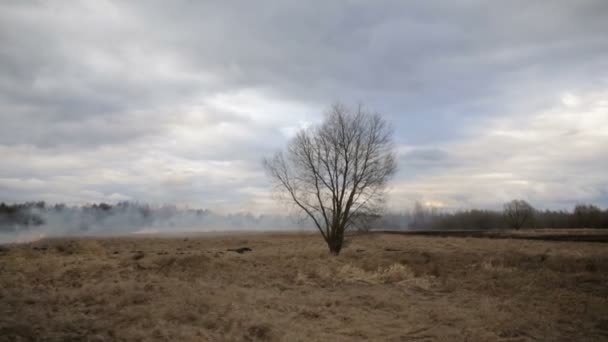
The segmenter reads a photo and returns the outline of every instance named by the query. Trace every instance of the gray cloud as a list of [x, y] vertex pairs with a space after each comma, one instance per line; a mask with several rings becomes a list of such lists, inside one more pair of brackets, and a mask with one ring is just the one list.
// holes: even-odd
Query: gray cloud
[[[399, 204], [421, 197], [451, 205], [493, 205], [509, 196], [527, 196], [549, 206], [593, 199], [606, 204], [606, 178], [599, 170], [606, 167], [599, 157], [604, 136], [592, 127], [606, 127], [605, 116], [589, 114], [605, 110], [608, 69], [608, 7], [604, 1], [540, 1], [419, 3], [350, 1], [339, 3], [289, 1], [235, 2], [152, 1], [144, 3], [107, 1], [67, 4], [29, 1], [5, 2], [0, 5], [0, 153], [0, 201], [36, 199], [75, 202], [127, 199], [160, 203], [176, 202], [234, 210], [276, 210], [266, 190], [267, 183], [258, 163], [261, 157], [282, 146], [293, 131], [319, 120], [324, 107], [332, 101], [362, 102], [386, 115], [394, 125], [402, 159], [393, 200]], [[563, 143], [565, 138], [583, 142], [547, 153], [546, 142]], [[462, 186], [476, 174], [495, 174], [474, 186]], [[576, 115], [595, 116], [591, 127]], [[593, 176], [582, 181], [573, 176], [582, 172]], [[558, 121], [547, 116], [550, 109], [559, 112]], [[531, 149], [526, 138], [536, 135]], [[569, 183], [567, 190], [553, 185]]]

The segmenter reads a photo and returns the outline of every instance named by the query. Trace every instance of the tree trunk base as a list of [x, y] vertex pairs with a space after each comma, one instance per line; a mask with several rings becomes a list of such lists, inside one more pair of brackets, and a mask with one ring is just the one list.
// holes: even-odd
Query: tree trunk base
[[330, 254], [334, 256], [338, 256], [340, 253], [343, 246], [343, 239], [337, 238], [332, 239], [334, 240], [327, 241], [327, 246], [328, 244]]

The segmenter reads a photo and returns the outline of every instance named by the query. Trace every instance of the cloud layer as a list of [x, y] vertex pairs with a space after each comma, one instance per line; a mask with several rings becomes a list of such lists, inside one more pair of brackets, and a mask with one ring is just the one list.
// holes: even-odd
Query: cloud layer
[[523, 197], [540, 207], [564, 207], [582, 201], [608, 205], [607, 145], [608, 125], [608, 5], [602, 0], [538, 2], [518, 1], [499, 3], [454, 0], [446, 4], [348, 1], [339, 4], [311, 1], [237, 3], [228, 2], [154, 1], [144, 4], [106, 1], [83, 1], [77, 5], [34, 1], [3, 2], [0, 6], [0, 157], [0, 201], [42, 200], [73, 203], [128, 200], [156, 203], [172, 203], [223, 210], [277, 211], [259, 162], [262, 157], [281, 147], [297, 129], [319, 121], [326, 106], [333, 101], [362, 102], [386, 115], [394, 126], [401, 157], [401, 170], [393, 185], [390, 205], [395, 209], [407, 207], [416, 199], [452, 207], [493, 207], [510, 198]]

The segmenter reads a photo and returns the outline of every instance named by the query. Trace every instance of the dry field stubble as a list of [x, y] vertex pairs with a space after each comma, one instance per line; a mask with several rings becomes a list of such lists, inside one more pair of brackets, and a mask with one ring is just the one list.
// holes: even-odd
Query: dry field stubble
[[[250, 234], [243, 235], [170, 238], [150, 237], [90, 239], [50, 239], [26, 245], [10, 246], [0, 251], [0, 339], [8, 341], [207, 341], [347, 341], [360, 340], [389, 341], [608, 341], [608, 245], [598, 243], [529, 241], [523, 240], [406, 236], [377, 234], [355, 237], [339, 257], [330, 257], [319, 236], [302, 234]], [[253, 251], [241, 254], [226, 250], [244, 246], [250, 247]]]

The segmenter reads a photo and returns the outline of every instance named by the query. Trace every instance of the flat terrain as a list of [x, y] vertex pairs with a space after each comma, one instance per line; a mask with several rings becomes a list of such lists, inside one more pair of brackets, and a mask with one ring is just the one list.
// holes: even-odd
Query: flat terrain
[[423, 231], [409, 230], [375, 231], [378, 233], [388, 234], [411, 235], [441, 237], [476, 237], [480, 238], [513, 239], [552, 241], [566, 241], [597, 242], [608, 243], [608, 229], [545, 229], [531, 230], [524, 229], [520, 230], [443, 230], [431, 230]]
[[[150, 237], [88, 239], [50, 239], [22, 245], [2, 246], [0, 252], [0, 340], [11, 341], [207, 341], [541, 341], [608, 341], [608, 247], [604, 243], [376, 234], [355, 236], [339, 257], [329, 256], [319, 236], [302, 234], [243, 234], [239, 235], [166, 238]], [[248, 246], [252, 251], [241, 253], [226, 250]]]

